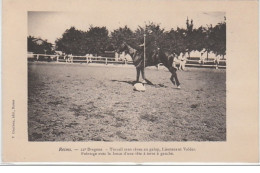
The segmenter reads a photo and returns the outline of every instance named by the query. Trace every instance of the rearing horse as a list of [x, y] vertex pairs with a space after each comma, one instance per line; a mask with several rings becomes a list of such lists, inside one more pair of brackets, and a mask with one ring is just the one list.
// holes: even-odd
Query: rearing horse
[[[121, 45], [117, 51], [118, 52], [120, 53], [125, 52], [125, 53], [130, 55], [133, 61], [133, 63], [135, 66], [137, 71], [136, 82], [139, 82], [140, 73], [141, 71], [143, 81], [147, 80], [145, 79], [144, 70], [143, 52], [139, 51], [138, 51], [135, 49], [131, 47], [131, 46], [124, 42], [122, 45], [121, 43]], [[146, 65], [147, 67], [147, 64]]]
[[[150, 66], [155, 66], [159, 64], [159, 63], [163, 63], [163, 64], [172, 74], [171, 78], [170, 79], [174, 85], [176, 84], [179, 89], [180, 87], [180, 83], [178, 79], [176, 71], [178, 70], [176, 68], [172, 66], [173, 63], [174, 55], [167, 51], [163, 51], [163, 50], [159, 48], [156, 48], [151, 51], [147, 51], [145, 62], [145, 67]], [[117, 51], [121, 53], [121, 52], [125, 51], [127, 53], [132, 57], [133, 63], [135, 65], [137, 72], [137, 76], [136, 81], [139, 82], [139, 78], [140, 74], [141, 71], [143, 81], [147, 81], [146, 80], [144, 73], [144, 53], [135, 49], [128, 44], [124, 42], [121, 45]]]

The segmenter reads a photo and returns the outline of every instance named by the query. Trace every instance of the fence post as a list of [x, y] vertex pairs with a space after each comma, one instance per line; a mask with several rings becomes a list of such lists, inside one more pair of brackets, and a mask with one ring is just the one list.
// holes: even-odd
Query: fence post
[[59, 62], [59, 56], [58, 54], [57, 59], [56, 61]]
[[37, 61], [39, 61], [39, 54], [37, 54]]
[[71, 56], [71, 61], [73, 64], [73, 56]]
[[107, 57], [105, 60], [106, 66], [107, 64]]

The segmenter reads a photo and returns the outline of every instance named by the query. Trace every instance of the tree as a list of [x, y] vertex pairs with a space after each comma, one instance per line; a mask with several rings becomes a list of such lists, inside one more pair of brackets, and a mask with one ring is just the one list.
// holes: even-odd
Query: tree
[[187, 51], [189, 56], [190, 56], [190, 52], [194, 49], [193, 44], [193, 33], [194, 35], [193, 28], [193, 21], [192, 19], [190, 23], [189, 24], [189, 20], [187, 17], [186, 24], [186, 30], [185, 35], [186, 51]]
[[40, 38], [36, 38], [32, 36], [28, 36], [27, 39], [27, 50], [34, 53], [39, 54], [52, 54], [53, 52], [53, 45], [46, 40], [44, 40]]
[[208, 52], [212, 52], [217, 55], [222, 55], [224, 58], [224, 56], [226, 53], [226, 24], [225, 22], [221, 22], [214, 27], [211, 25], [206, 28], [204, 28], [205, 38], [204, 46], [207, 52], [207, 59], [208, 57]]
[[205, 35], [203, 31], [203, 27], [202, 26], [197, 29], [194, 29], [191, 36], [191, 50], [198, 51], [202, 51], [204, 47], [204, 43], [206, 35]]
[[210, 36], [213, 41], [214, 39], [214, 43], [212, 47], [211, 48], [212, 52], [216, 54], [217, 55], [222, 55], [224, 57], [226, 54], [226, 24], [227, 23], [223, 22], [215, 26], [212, 30], [213, 30]]
[[88, 51], [89, 53], [93, 53], [95, 54], [99, 53], [103, 53], [107, 48], [109, 44], [109, 40], [108, 31], [106, 28], [107, 27], [93, 27], [91, 26], [89, 30], [86, 34], [87, 39]]
[[110, 41], [113, 46], [114, 50], [115, 49], [119, 46], [124, 42], [135, 44], [135, 38], [134, 34], [132, 30], [126, 26], [125, 27], [121, 27], [115, 30], [111, 33], [111, 37]]
[[28, 36], [27, 39], [27, 50], [30, 52], [35, 52], [36, 48], [37, 45], [35, 41], [33, 41], [37, 38], [30, 36]]
[[79, 55], [83, 55], [86, 54], [87, 47], [86, 46], [86, 33], [82, 31], [75, 29], [75, 27], [71, 27], [71, 28], [66, 30], [63, 34], [61, 38], [60, 38], [55, 41], [57, 50], [65, 52], [67, 54]]
[[145, 25], [145, 27], [138, 26], [138, 28], [133, 32], [130, 28], [126, 26], [122, 28], [122, 27], [119, 28], [115, 30], [111, 33], [110, 41], [114, 48], [115, 49], [120, 46], [123, 42], [126, 42], [136, 49], [142, 51], [143, 51], [143, 47], [141, 46], [144, 42], [144, 34], [146, 34], [146, 46], [149, 50], [147, 51], [151, 50], [157, 46], [161, 46], [163, 43], [163, 39], [164, 29], [161, 29], [159, 24], [150, 23]]
[[186, 30], [181, 28], [177, 27], [177, 30], [172, 29], [168, 32], [165, 33], [164, 38], [165, 41], [164, 46], [165, 44], [164, 48], [178, 55], [183, 52], [185, 52], [187, 48], [186, 39]]
[[145, 25], [145, 27], [143, 28], [139, 26], [136, 30], [135, 32], [135, 36], [137, 44], [143, 44], [144, 42], [144, 34], [146, 34], [146, 44], [149, 48], [149, 46], [155, 47], [154, 46], [158, 47], [163, 47], [165, 46], [163, 41], [164, 37], [164, 29], [161, 28], [159, 24], [156, 24], [151, 22], [151, 23]]
[[205, 45], [206, 34], [204, 32], [204, 28], [202, 26], [196, 29], [197, 28], [193, 28], [193, 21], [192, 19], [190, 23], [187, 17], [186, 24], [186, 32], [185, 36], [186, 52], [188, 52], [189, 56], [191, 51], [202, 51], [204, 49]]
[[197, 51], [195, 50], [201, 51], [204, 47], [205, 35], [203, 32], [203, 27], [199, 27], [198, 29], [194, 29], [193, 26], [193, 21], [192, 19], [190, 23], [188, 18], [186, 21], [186, 29], [177, 27], [177, 30], [172, 29], [168, 32], [165, 33], [164, 40], [165, 47], [172, 52], [178, 55], [181, 53], [185, 53], [188, 52], [188, 54], [192, 51]]
[[56, 40], [56, 44], [57, 50], [63, 51], [67, 54], [80, 55], [84, 55], [88, 53], [90, 53], [95, 54], [104, 52], [108, 46], [109, 39], [108, 34], [108, 30], [104, 27], [92, 27], [91, 25], [90, 30], [86, 32], [75, 29], [75, 27], [71, 27], [71, 28], [66, 30], [62, 37]]
[[[56, 40], [56, 48], [68, 54], [80, 55], [84, 55], [88, 53], [96, 54], [103, 53], [107, 50], [116, 50], [124, 41], [126, 42], [136, 49], [143, 51], [143, 47], [139, 45], [144, 44], [144, 34], [146, 34], [146, 48], [148, 53], [158, 47], [169, 50], [173, 53], [177, 54], [195, 51], [201, 51], [204, 49], [207, 53], [212, 52], [218, 55], [226, 55], [226, 23], [224, 22], [220, 23], [214, 27], [212, 25], [205, 27], [193, 28], [193, 20], [189, 21], [187, 17], [186, 24], [186, 28], [177, 28], [176, 30], [172, 29], [167, 32], [157, 24], [150, 22], [143, 27], [139, 26], [134, 32], [128, 26], [120, 27], [112, 32], [108, 36], [108, 31], [106, 27], [95, 27], [91, 26], [88, 31], [82, 31], [78, 30], [73, 27], [65, 31], [61, 38]], [[33, 44], [33, 38], [28, 38], [28, 48], [32, 49], [36, 49], [37, 46]], [[45, 47], [50, 46], [44, 43]]]

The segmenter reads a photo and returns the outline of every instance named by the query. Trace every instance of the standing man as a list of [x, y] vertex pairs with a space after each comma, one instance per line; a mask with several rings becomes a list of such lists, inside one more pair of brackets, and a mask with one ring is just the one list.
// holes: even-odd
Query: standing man
[[184, 71], [185, 70], [186, 60], [185, 53], [183, 53], [180, 59], [180, 65], [179, 69]]

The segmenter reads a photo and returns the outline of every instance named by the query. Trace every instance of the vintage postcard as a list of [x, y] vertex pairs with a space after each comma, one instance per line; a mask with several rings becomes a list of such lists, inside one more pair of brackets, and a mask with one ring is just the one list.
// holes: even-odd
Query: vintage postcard
[[47, 163], [116, 164], [123, 163], [134, 164], [161, 163], [174, 164], [247, 163], [254, 164], [259, 163], [258, 65], [258, 31], [258, 0], [242, 1], [213, 1], [125, 0], [91, 0], [87, 1], [77, 0], [3, 0], [2, 46], [3, 50], [2, 69], [3, 88], [2, 95], [3, 110], [2, 117], [2, 159], [3, 163], [30, 162]]

